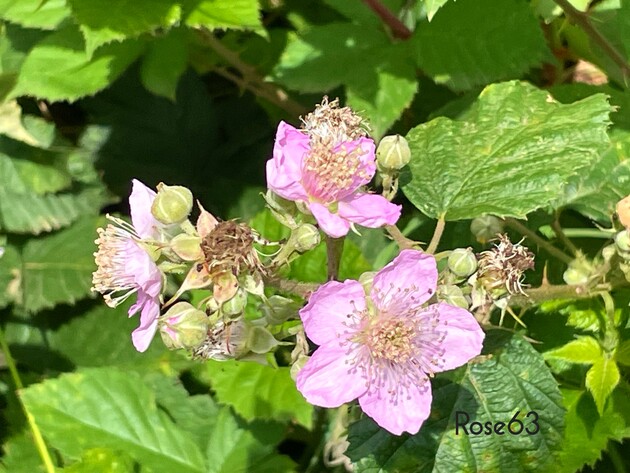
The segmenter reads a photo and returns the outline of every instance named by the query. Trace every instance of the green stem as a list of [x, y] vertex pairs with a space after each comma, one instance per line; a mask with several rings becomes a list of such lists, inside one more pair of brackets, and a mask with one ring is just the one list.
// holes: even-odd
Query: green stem
[[284, 292], [292, 293], [300, 296], [306, 298], [321, 285], [317, 283], [312, 283], [302, 282], [276, 277], [268, 276], [264, 278], [265, 284], [276, 288]]
[[339, 271], [339, 267], [344, 245], [344, 238], [333, 238], [327, 235], [326, 234], [325, 241], [327, 252], [327, 277], [328, 281], [337, 280]]
[[588, 14], [578, 10], [567, 0], [554, 0], [555, 3], [559, 5], [564, 12], [566, 17], [579, 26], [603, 51], [606, 54], [615, 62], [620, 69], [623, 75], [624, 81], [630, 76], [630, 66], [625, 57], [591, 24]]
[[416, 248], [419, 244], [413, 240], [406, 237], [396, 225], [386, 225], [385, 228], [388, 233], [397, 244], [401, 250], [406, 249]]
[[440, 217], [437, 221], [433, 236], [426, 250], [427, 254], [432, 254], [436, 251], [442, 236], [445, 226], [445, 221], [443, 217]]
[[[41, 433], [32, 415], [28, 412], [19, 395], [16, 395], [21, 405], [34, 439], [35, 445], [38, 451], [47, 472], [50, 473], [55, 473], [55, 468]], [[17, 391], [23, 389], [23, 384], [21, 380], [14, 360], [11, 354], [2, 330], [0, 327], [0, 346], [5, 357], [12, 379]]]
[[524, 294], [517, 294], [510, 297], [510, 306], [517, 307], [530, 307], [549, 300], [564, 299], [586, 299], [594, 297], [604, 292], [611, 290], [610, 284], [603, 284], [594, 288], [590, 288], [584, 285], [554, 285], [546, 284], [539, 287], [526, 290]]
[[573, 243], [566, 235], [563, 230], [558, 219], [558, 214], [552, 223], [551, 222], [551, 227], [554, 233], [558, 239], [570, 252], [572, 256], [575, 256], [579, 251], [577, 247]]
[[552, 245], [551, 243], [539, 236], [534, 232], [516, 220], [508, 217], [504, 219], [507, 225], [528, 238], [544, 249], [551, 255], [568, 264], [572, 262], [574, 258], [568, 255]]
[[563, 232], [566, 237], [573, 238], [590, 238], [611, 239], [614, 235], [614, 233], [604, 230], [597, 229], [591, 228], [564, 228]]

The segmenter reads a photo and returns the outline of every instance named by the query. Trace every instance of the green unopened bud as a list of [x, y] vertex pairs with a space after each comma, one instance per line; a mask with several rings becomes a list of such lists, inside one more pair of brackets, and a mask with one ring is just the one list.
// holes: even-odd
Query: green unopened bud
[[194, 348], [198, 346], [205, 340], [208, 330], [208, 318], [204, 312], [197, 309], [188, 302], [178, 302], [171, 307], [167, 312], [160, 317], [158, 323], [161, 336], [164, 343], [169, 349], [190, 348]]
[[467, 309], [469, 308], [469, 302], [463, 293], [459, 286], [451, 285], [444, 285], [438, 287], [437, 294], [438, 300], [442, 301], [450, 305]]
[[277, 295], [272, 295], [265, 303], [261, 304], [260, 308], [268, 323], [272, 325], [277, 325], [282, 323], [292, 317], [296, 316], [301, 305], [291, 299]]
[[277, 346], [278, 342], [268, 330], [263, 327], [258, 326], [254, 326], [250, 328], [246, 345], [247, 348], [254, 353], [261, 354], [267, 353]]
[[382, 138], [376, 151], [377, 164], [381, 172], [399, 171], [410, 162], [411, 152], [407, 140], [403, 137], [399, 135], [390, 135]]
[[588, 283], [594, 268], [593, 267], [590, 261], [589, 261], [583, 257], [578, 257], [570, 263], [568, 267], [563, 274], [563, 278], [566, 284], [571, 285], [584, 285]]
[[470, 248], [467, 249], [459, 248], [452, 251], [448, 259], [448, 267], [451, 272], [457, 276], [462, 278], [467, 277], [474, 273], [477, 268], [477, 258]]
[[157, 187], [158, 191], [151, 208], [152, 215], [159, 221], [164, 224], [175, 224], [183, 222], [191, 212], [193, 203], [193, 197], [190, 190], [182, 186], [170, 186], [160, 183]]
[[627, 230], [623, 230], [615, 235], [614, 242], [615, 240], [615, 245], [620, 253], [626, 253], [630, 252], [630, 235]]
[[247, 292], [240, 287], [236, 292], [234, 296], [225, 302], [221, 305], [221, 309], [222, 313], [230, 317], [235, 317], [243, 313], [247, 304]]
[[181, 233], [173, 238], [171, 241], [171, 248], [179, 257], [185, 261], [197, 261], [202, 260], [204, 256], [200, 246], [201, 242], [201, 238], [196, 236], [185, 234], [187, 233]]
[[293, 231], [291, 238], [294, 242], [294, 250], [300, 253], [303, 253], [316, 247], [320, 242], [320, 234], [318, 230], [314, 225], [308, 224], [302, 224]]
[[608, 263], [617, 252], [616, 247], [617, 246], [612, 244], [603, 248], [601, 252], [602, 254], [603, 259]]
[[472, 220], [470, 227], [471, 232], [475, 237], [478, 242], [484, 244], [493, 239], [504, 230], [504, 221], [492, 215], [483, 215], [485, 216], [478, 217]]

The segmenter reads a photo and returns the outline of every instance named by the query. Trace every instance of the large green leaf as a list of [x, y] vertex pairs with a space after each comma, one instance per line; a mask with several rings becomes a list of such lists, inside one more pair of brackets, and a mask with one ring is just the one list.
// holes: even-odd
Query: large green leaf
[[[417, 435], [393, 436], [366, 418], [350, 426], [348, 455], [353, 461], [357, 472], [382, 472], [447, 473], [454, 472], [519, 473], [527, 471], [549, 471], [554, 463], [563, 433], [563, 410], [561, 397], [557, 384], [540, 355], [527, 342], [517, 335], [508, 338], [495, 332], [489, 332], [484, 348], [492, 350], [493, 356], [482, 361], [473, 363], [457, 372], [462, 375], [456, 384], [441, 378], [434, 383], [432, 413]], [[472, 422], [505, 422], [502, 435], [494, 434], [466, 435], [461, 427], [456, 434], [455, 421], [458, 412], [466, 412]], [[534, 421], [537, 415], [539, 430], [531, 436], [524, 431], [516, 435], [509, 434], [507, 425], [517, 412], [526, 430], [535, 431]], [[517, 432], [520, 428], [515, 423], [511, 432]], [[527, 416], [532, 410], [537, 414]]]
[[201, 452], [189, 435], [181, 430], [158, 408], [154, 395], [141, 381], [137, 375], [111, 368], [98, 369], [87, 369], [28, 387], [21, 394], [22, 400], [49, 443], [64, 454], [77, 459], [89, 448], [108, 448], [124, 451], [143, 465], [156, 471], [170, 471], [199, 473], [207, 471]]
[[89, 55], [102, 45], [115, 41], [120, 41], [138, 36], [142, 33], [153, 31], [159, 28], [166, 28], [179, 20], [181, 9], [177, 2], [170, 0], [68, 0], [75, 18], [79, 24], [86, 41], [86, 49]]
[[559, 348], [546, 352], [545, 357], [557, 358], [574, 363], [585, 364], [592, 364], [599, 360], [602, 356], [602, 348], [596, 339], [590, 336], [581, 336]]
[[590, 395], [583, 391], [567, 389], [562, 390], [564, 406], [567, 410], [565, 420], [565, 431], [562, 449], [560, 456], [560, 472], [565, 473], [574, 473], [586, 464], [592, 467], [607, 447], [609, 440], [621, 441], [630, 435], [630, 391], [627, 385], [623, 384], [618, 390], [614, 392], [602, 415], [600, 416]]
[[141, 77], [143, 85], [150, 91], [157, 95], [166, 97], [174, 101], [176, 97], [177, 85], [181, 76], [185, 71], [188, 61], [188, 39], [187, 32], [183, 29], [172, 29], [167, 36], [159, 38], [152, 42], [143, 60], [141, 72]]
[[91, 274], [96, 268], [93, 255], [95, 248], [94, 242], [97, 226], [102, 225], [103, 220], [99, 218], [84, 218], [67, 229], [43, 237], [30, 239], [24, 247], [22, 254], [21, 289], [23, 296], [22, 306], [29, 312], [35, 312], [46, 308], [50, 308], [60, 303], [73, 303], [80, 299], [87, 297], [90, 293], [91, 281]]
[[418, 66], [438, 83], [444, 83], [456, 90], [461, 90], [503, 79], [519, 78], [533, 66], [538, 66], [544, 59], [552, 60], [541, 30], [528, 4], [519, 0], [458, 0], [450, 2], [443, 6], [439, 14], [430, 22], [422, 22], [418, 25], [414, 34], [413, 41], [416, 51]]
[[82, 34], [73, 26], [69, 26], [50, 35], [33, 47], [24, 61], [15, 88], [11, 93], [13, 97], [28, 95], [53, 101], [67, 100], [72, 101], [96, 93], [111, 84], [142, 52], [144, 45], [140, 40], [129, 40], [119, 43], [110, 44], [102, 47], [90, 58], [86, 55]]
[[29, 28], [39, 28], [49, 30], [53, 30], [64, 20], [69, 16], [70, 11], [66, 4], [66, 0], [0, 0], [0, 18], [23, 26]]
[[312, 408], [297, 390], [287, 367], [276, 368], [251, 362], [224, 361], [226, 362], [208, 361], [203, 370], [199, 370], [200, 377], [210, 383], [220, 402], [232, 406], [238, 414], [247, 420], [260, 419], [271, 419], [285, 422], [296, 421], [310, 429], [312, 422]]
[[259, 5], [257, 0], [183, 0], [185, 24], [192, 27], [202, 27], [210, 30], [219, 29], [239, 29], [262, 30], [262, 25], [260, 20]]
[[599, 154], [609, 143], [606, 132], [610, 107], [604, 95], [595, 95], [570, 105], [557, 104], [550, 95], [526, 83], [510, 82], [488, 86], [480, 95], [477, 101], [459, 121], [441, 117], [412, 129], [406, 136], [412, 151], [412, 160], [401, 178], [403, 191], [413, 204], [428, 216], [449, 220], [470, 219], [487, 213], [503, 216], [523, 217], [528, 213], [564, 195], [567, 179], [598, 161]]
[[233, 414], [230, 408], [224, 407], [219, 413], [215, 427], [212, 432], [207, 448], [207, 452], [209, 467], [208, 473], [230, 473], [234, 472], [265, 473], [288, 472], [293, 471], [294, 463], [290, 458], [276, 453], [274, 447], [282, 438], [283, 429], [281, 425], [273, 423], [256, 421], [248, 424]]

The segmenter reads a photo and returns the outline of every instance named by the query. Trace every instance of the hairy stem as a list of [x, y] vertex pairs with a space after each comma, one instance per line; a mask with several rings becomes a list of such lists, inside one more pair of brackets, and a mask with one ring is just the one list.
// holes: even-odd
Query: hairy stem
[[572, 262], [574, 258], [560, 250], [528, 228], [515, 219], [509, 217], [504, 219], [507, 225], [528, 238], [535, 243], [547, 251], [551, 255], [568, 264]]
[[446, 223], [443, 217], [440, 217], [437, 221], [433, 236], [426, 250], [427, 253], [432, 254], [436, 251], [442, 236]]
[[388, 233], [391, 237], [397, 244], [401, 250], [406, 249], [417, 248], [418, 244], [417, 242], [406, 237], [396, 225], [386, 225], [385, 228]]
[[317, 283], [310, 283], [291, 280], [273, 276], [268, 276], [264, 278], [265, 284], [280, 290], [281, 291], [295, 294], [300, 296], [306, 298], [321, 285]]
[[393, 36], [399, 39], [408, 40], [412, 35], [412, 33], [407, 26], [403, 23], [385, 6], [378, 0], [363, 0], [366, 5], [380, 17], [383, 22], [390, 28]]
[[265, 81], [253, 66], [241, 60], [238, 54], [225, 46], [222, 42], [209, 32], [205, 30], [198, 30], [201, 37], [208, 46], [209, 46], [232, 67], [238, 71], [241, 77], [228, 71], [223, 68], [216, 68], [215, 71], [224, 77], [234, 82], [240, 87], [250, 90], [254, 94], [267, 100], [285, 111], [290, 115], [294, 116], [298, 116], [306, 114], [308, 110], [296, 101], [292, 100], [284, 90], [273, 84]]
[[557, 214], [556, 217], [551, 224], [551, 228], [558, 239], [570, 252], [573, 257], [578, 253], [578, 248], [571, 241], [566, 235], [563, 230], [558, 219]]
[[326, 234], [325, 240], [327, 255], [327, 277], [328, 281], [337, 280], [339, 271], [340, 262], [343, 250], [344, 238], [333, 238], [327, 235]]
[[[28, 411], [22, 402], [20, 397], [17, 396], [27, 420], [30, 429], [33, 436], [33, 440], [44, 465], [47, 473], [55, 473], [55, 468], [41, 433], [33, 417]], [[24, 387], [19, 375], [18, 371], [4, 336], [2, 329], [0, 329], [0, 347], [2, 350], [14, 384], [17, 390], [21, 390]]]
[[609, 284], [603, 284], [594, 288], [590, 288], [585, 285], [557, 285], [545, 284], [538, 287], [525, 290], [525, 294], [517, 294], [510, 297], [510, 306], [519, 307], [530, 307], [549, 300], [560, 299], [588, 299], [596, 296], [611, 289]]
[[587, 14], [578, 10], [567, 0], [554, 0], [555, 3], [561, 7], [565, 14], [565, 16], [579, 26], [591, 39], [595, 43], [615, 62], [622, 72], [624, 80], [630, 78], [630, 66], [624, 56], [596, 29], [592, 24]]

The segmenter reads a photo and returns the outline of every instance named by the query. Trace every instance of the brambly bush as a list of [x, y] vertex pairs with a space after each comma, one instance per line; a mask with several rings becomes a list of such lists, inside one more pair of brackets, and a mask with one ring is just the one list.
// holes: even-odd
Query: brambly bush
[[630, 469], [630, 0], [0, 0], [0, 471], [19, 472], [353, 472], [622, 473]]

